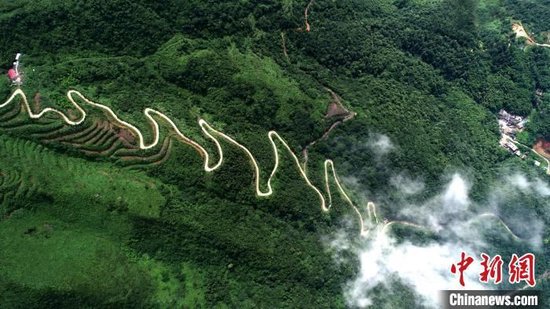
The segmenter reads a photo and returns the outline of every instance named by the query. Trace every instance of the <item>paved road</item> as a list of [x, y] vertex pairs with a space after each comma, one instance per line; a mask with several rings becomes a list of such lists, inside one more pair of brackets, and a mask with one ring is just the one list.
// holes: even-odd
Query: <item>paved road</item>
[[[306, 184], [316, 193], [319, 198], [322, 211], [328, 212], [332, 203], [332, 197], [329, 187], [329, 175], [332, 175], [335, 184], [347, 203], [353, 208], [358, 217], [361, 235], [366, 235], [366, 230], [361, 212], [354, 204], [343, 188], [339, 180], [332, 160], [325, 160], [324, 167], [325, 184], [329, 200], [328, 206], [323, 194], [311, 181], [301, 165], [297, 156], [283, 138], [276, 131], [268, 131], [268, 137], [273, 150], [274, 160], [274, 165], [266, 184], [267, 190], [263, 191], [260, 184], [260, 168], [255, 158], [249, 149], [224, 133], [213, 128], [203, 119], [199, 119], [198, 123], [204, 135], [214, 142], [218, 155], [218, 160], [212, 164], [208, 151], [198, 143], [184, 135], [170, 118], [161, 112], [150, 108], [145, 108], [144, 113], [153, 130], [153, 142], [147, 143], [141, 131], [133, 125], [123, 120], [109, 107], [89, 100], [76, 90], [67, 91], [67, 97], [71, 104], [80, 112], [79, 119], [73, 120], [59, 110], [48, 107], [35, 114], [30, 107], [25, 93], [19, 88], [11, 94], [6, 102], [0, 104], [0, 108], [7, 106], [19, 96], [23, 106], [31, 119], [38, 119], [49, 113], [58, 115], [67, 125], [76, 126], [84, 122], [87, 116], [86, 111], [75, 101], [76, 97], [88, 105], [103, 110], [115, 125], [126, 128], [134, 133], [137, 137], [140, 149], [151, 149], [159, 144], [160, 136], [159, 124], [156, 119], [160, 119], [167, 123], [172, 131], [176, 133], [176, 138], [180, 141], [193, 147], [204, 159], [204, 172], [211, 172], [219, 168], [223, 161], [223, 151], [218, 136], [244, 151], [253, 165], [255, 176], [255, 188], [257, 196], [264, 197], [273, 195], [272, 180], [278, 170], [279, 164], [279, 148], [276, 143], [281, 144], [289, 153]], [[374, 207], [374, 204], [370, 203], [367, 207]]]

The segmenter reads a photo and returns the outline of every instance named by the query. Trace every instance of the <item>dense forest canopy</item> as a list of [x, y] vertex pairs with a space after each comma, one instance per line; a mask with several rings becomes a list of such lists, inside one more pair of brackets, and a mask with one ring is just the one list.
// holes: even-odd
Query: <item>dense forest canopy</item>
[[[308, 150], [308, 172], [319, 187], [323, 186], [322, 160], [333, 159], [355, 202], [361, 203], [363, 193], [379, 205], [383, 216], [392, 219], [400, 213], [394, 203], [402, 197], [390, 184], [396, 174], [422, 179], [426, 186], [414, 199], [422, 200], [440, 191], [447, 173], [464, 170], [473, 183], [471, 198], [481, 202], [504, 168], [519, 169], [536, 177], [546, 177], [541, 170], [527, 165], [500, 148], [496, 115], [501, 109], [529, 118], [525, 140], [550, 139], [550, 48], [529, 45], [514, 36], [511, 23], [520, 21], [539, 43], [550, 43], [550, 1], [474, 0], [439, 0], [238, 1], [16, 0], [0, 3], [0, 46], [1, 72], [7, 71], [16, 52], [23, 52], [24, 90], [37, 108], [53, 107], [72, 110], [64, 92], [75, 88], [94, 101], [106, 104], [152, 139], [151, 129], [142, 112], [149, 106], [165, 113], [190, 137], [214, 151], [216, 146], [201, 133], [197, 120], [200, 116], [254, 151], [265, 179], [273, 164], [273, 151], [267, 139], [268, 130], [276, 130], [302, 160], [305, 147], [316, 140]], [[190, 147], [170, 141], [143, 155], [154, 163], [124, 153], [116, 159], [105, 155], [110, 134], [125, 135], [101, 121], [105, 116], [96, 111], [85, 124], [89, 129], [64, 128], [54, 117], [46, 117], [38, 130], [24, 116], [6, 108], [0, 115], [0, 156], [0, 171], [2, 203], [0, 213], [0, 302], [7, 308], [28, 308], [40, 303], [47, 307], [255, 307], [334, 308], [347, 306], [341, 289], [358, 268], [352, 255], [336, 264], [330, 251], [323, 248], [322, 238], [340, 229], [357, 230], [344, 219], [355, 217], [341, 197], [335, 197], [332, 213], [321, 213], [315, 193], [304, 183], [289, 154], [281, 151], [281, 172], [274, 178], [274, 195], [263, 199], [254, 196], [252, 167], [241, 150], [224, 142], [224, 167], [210, 175], [203, 172], [201, 157]], [[355, 117], [336, 126], [325, 139], [319, 139], [339, 118], [324, 116], [335, 95]], [[375, 134], [387, 136], [396, 150], [382, 156], [367, 145]], [[389, 302], [392, 306], [410, 307], [419, 305], [406, 288]], [[548, 201], [532, 200], [527, 205], [548, 223]], [[1, 82], [0, 93], [6, 99], [13, 89], [8, 80]], [[546, 245], [539, 254], [541, 270], [550, 256]], [[61, 132], [72, 139], [50, 133]], [[503, 212], [513, 217], [512, 208]], [[170, 152], [162, 158], [157, 152]]]

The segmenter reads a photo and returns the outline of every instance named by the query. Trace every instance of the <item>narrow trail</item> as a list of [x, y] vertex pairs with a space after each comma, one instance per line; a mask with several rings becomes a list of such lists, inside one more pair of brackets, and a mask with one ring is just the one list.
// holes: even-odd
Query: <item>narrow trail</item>
[[[302, 155], [304, 159], [303, 165], [304, 171], [307, 167], [308, 157], [308, 152], [310, 147], [314, 146], [319, 141], [327, 139], [331, 132], [339, 125], [345, 122], [354, 118], [358, 113], [348, 111], [343, 105], [339, 96], [332, 90], [326, 87], [324, 88], [331, 94], [333, 102], [341, 108], [344, 112], [344, 118], [336, 121], [326, 130], [321, 137], [313, 141], [306, 145], [302, 151]], [[325, 117], [329, 118], [328, 113]]]
[[286, 45], [286, 37], [284, 32], [281, 32], [281, 42], [283, 53], [287, 61], [291, 60], [289, 58], [288, 51]]
[[515, 239], [513, 240], [521, 240], [521, 238], [516, 235], [509, 227], [498, 215], [491, 213], [483, 213], [479, 215], [476, 217], [480, 219], [483, 218], [491, 218], [496, 219], [499, 224], [504, 227], [507, 232]]
[[311, 27], [308, 21], [309, 11], [310, 7], [314, 4], [315, 1], [313, 0], [311, 0], [306, 7], [304, 13], [304, 18], [306, 30], [306, 32], [310, 32], [311, 31]]
[[[387, 232], [392, 226], [402, 225], [419, 229], [430, 230], [427, 228], [410, 222], [400, 221], [385, 221], [380, 224], [375, 204], [371, 202], [367, 203], [366, 208], [368, 221], [365, 221], [362, 212], [354, 203], [341, 184], [332, 160], [328, 159], [324, 161], [324, 178], [325, 192], [328, 198], [328, 204], [323, 193], [312, 183], [307, 174], [305, 166], [301, 165], [299, 159], [286, 142], [276, 131], [268, 131], [268, 138], [272, 147], [274, 158], [274, 165], [265, 184], [267, 191], [260, 188], [261, 171], [257, 161], [249, 149], [224, 133], [213, 128], [203, 119], [199, 119], [198, 123], [204, 135], [214, 143], [218, 154], [217, 162], [211, 162], [210, 155], [201, 145], [184, 135], [170, 118], [164, 114], [151, 108], [145, 108], [144, 113], [153, 131], [153, 141], [149, 143], [146, 142], [141, 131], [133, 125], [120, 119], [112, 109], [107, 106], [91, 101], [75, 90], [69, 90], [66, 95], [69, 101], [80, 114], [79, 119], [73, 120], [62, 112], [56, 109], [48, 107], [37, 113], [33, 112], [24, 92], [18, 87], [4, 103], [0, 104], [0, 109], [9, 105], [19, 96], [21, 106], [28, 114], [31, 119], [37, 119], [49, 115], [57, 115], [67, 124], [71, 126], [78, 126], [86, 120], [87, 113], [75, 100], [75, 96], [90, 106], [102, 110], [114, 124], [124, 130], [128, 130], [136, 136], [140, 150], [152, 149], [162, 142], [162, 148], [167, 150], [153, 156], [156, 164], [162, 163], [167, 157], [172, 144], [172, 137], [194, 148], [204, 160], [203, 168], [205, 172], [212, 172], [218, 169], [223, 163], [223, 151], [218, 137], [241, 149], [249, 159], [252, 164], [254, 171], [255, 190], [258, 197], [272, 196], [273, 192], [271, 183], [278, 170], [280, 160], [278, 142], [291, 155], [292, 159], [302, 178], [319, 199], [322, 212], [328, 212], [332, 206], [333, 199], [330, 187], [330, 177], [332, 177], [338, 191], [346, 202], [353, 210], [357, 217], [360, 236], [367, 237], [371, 231]], [[171, 132], [160, 142], [160, 125], [154, 117], [161, 119], [167, 123]], [[501, 219], [502, 224], [511, 235], [518, 238]], [[342, 122], [353, 118], [356, 113], [349, 113]], [[144, 158], [137, 157], [128, 158], [140, 161]], [[484, 216], [494, 215], [490, 214], [484, 214]], [[335, 92], [329, 91], [335, 96]], [[326, 134], [330, 133], [330, 129]]]

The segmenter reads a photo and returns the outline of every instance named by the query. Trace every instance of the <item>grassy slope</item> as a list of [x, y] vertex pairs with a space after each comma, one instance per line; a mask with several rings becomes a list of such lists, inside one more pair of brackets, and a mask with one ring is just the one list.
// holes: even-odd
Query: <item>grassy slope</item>
[[[79, 159], [65, 158], [31, 142], [9, 137], [2, 134], [0, 138], [2, 160], [0, 167], [3, 182], [2, 191], [2, 222], [0, 226], [0, 259], [3, 263], [0, 267], [2, 291], [11, 291], [5, 287], [12, 285], [38, 292], [49, 291], [62, 294], [72, 292], [104, 302], [125, 302], [129, 296], [139, 299], [145, 298], [152, 280], [141, 266], [128, 257], [122, 244], [127, 241], [131, 226], [128, 217], [157, 217], [166, 200], [159, 191], [160, 183], [140, 173], [119, 170], [109, 165], [99, 165]], [[1, 303], [14, 305], [22, 300], [22, 295], [8, 293], [2, 293]], [[147, 193], [147, 200], [141, 197]]]

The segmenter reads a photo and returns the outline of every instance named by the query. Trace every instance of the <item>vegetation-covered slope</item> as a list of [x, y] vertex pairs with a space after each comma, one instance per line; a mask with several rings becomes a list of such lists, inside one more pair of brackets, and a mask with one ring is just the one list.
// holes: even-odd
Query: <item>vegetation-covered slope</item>
[[[531, 117], [530, 136], [550, 138], [547, 95], [539, 99], [534, 91], [550, 92], [550, 49], [526, 47], [511, 34], [511, 19], [521, 19], [535, 31], [550, 30], [549, 20], [543, 15], [536, 17], [514, 1], [374, 1], [356, 0], [334, 1], [128, 1], [18, 0], [0, 5], [0, 55], [6, 71], [15, 52], [23, 52], [24, 89], [37, 110], [52, 107], [68, 110], [68, 115], [78, 116], [65, 97], [66, 90], [77, 89], [89, 98], [111, 107], [121, 118], [137, 126], [151, 141], [152, 131], [142, 112], [150, 106], [173, 118], [184, 133], [212, 151], [215, 147], [201, 132], [196, 119], [202, 117], [252, 150], [266, 176], [273, 164], [273, 152], [266, 132], [276, 129], [298, 155], [310, 143], [318, 139], [338, 119], [323, 117], [335, 91], [356, 117], [337, 126], [328, 137], [309, 148], [308, 171], [318, 187], [322, 187], [322, 165], [324, 158], [333, 158], [341, 174], [357, 179], [355, 199], [365, 190], [390, 219], [398, 210], [390, 206], [398, 197], [390, 185], [390, 176], [401, 173], [425, 180], [425, 197], [440, 189], [442, 175], [451, 170], [466, 169], [474, 181], [473, 197], [480, 200], [509, 155], [498, 147], [498, 126], [494, 115], [500, 108]], [[203, 161], [190, 146], [168, 141], [149, 151], [139, 151], [131, 134], [111, 125], [103, 113], [91, 111], [89, 120], [77, 128], [65, 127], [56, 116], [32, 122], [14, 106], [0, 110], [0, 171], [2, 202], [0, 228], [0, 290], [0, 302], [10, 307], [28, 307], [41, 302], [51, 306], [267, 307], [344, 307], [341, 288], [357, 268], [354, 263], [335, 264], [330, 253], [325, 251], [320, 238], [347, 224], [343, 220], [353, 213], [339, 197], [334, 200], [334, 212], [321, 213], [315, 193], [304, 183], [289, 154], [281, 153], [281, 170], [273, 181], [274, 196], [259, 199], [254, 195], [253, 170], [242, 151], [223, 142], [225, 162], [221, 169], [210, 174], [202, 172]], [[400, 150], [382, 158], [366, 145], [373, 132], [387, 135]], [[0, 95], [7, 98], [12, 90], [7, 81], [0, 85]], [[415, 302], [404, 296], [396, 302], [406, 307]], [[543, 215], [549, 210], [539, 207], [537, 212]], [[307, 22], [303, 12], [309, 3]]]

